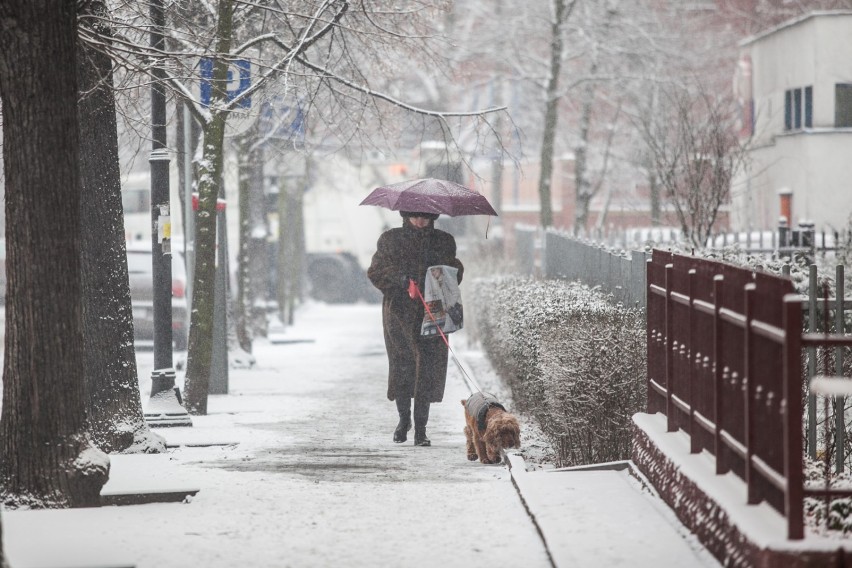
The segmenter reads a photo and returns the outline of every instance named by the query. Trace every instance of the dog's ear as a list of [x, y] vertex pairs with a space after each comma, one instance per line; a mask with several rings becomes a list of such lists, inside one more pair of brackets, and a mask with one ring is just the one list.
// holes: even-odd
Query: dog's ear
[[460, 401], [463, 406], [466, 406], [466, 400], [463, 399]]

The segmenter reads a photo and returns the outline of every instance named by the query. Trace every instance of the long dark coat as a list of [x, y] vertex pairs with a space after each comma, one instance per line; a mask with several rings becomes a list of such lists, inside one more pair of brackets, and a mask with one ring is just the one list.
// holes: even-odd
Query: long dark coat
[[434, 228], [434, 222], [422, 229], [411, 226], [406, 217], [402, 227], [388, 230], [380, 236], [368, 273], [369, 280], [383, 293], [383, 322], [385, 343], [389, 361], [388, 400], [406, 397], [432, 402], [440, 402], [443, 397], [446, 381], [448, 350], [440, 336], [423, 337], [419, 334], [425, 310], [420, 299], [411, 299], [402, 281], [406, 277], [415, 278], [422, 294], [427, 267], [435, 265], [448, 265], [458, 269], [458, 282], [462, 281], [463, 265], [456, 257], [456, 244], [452, 235]]

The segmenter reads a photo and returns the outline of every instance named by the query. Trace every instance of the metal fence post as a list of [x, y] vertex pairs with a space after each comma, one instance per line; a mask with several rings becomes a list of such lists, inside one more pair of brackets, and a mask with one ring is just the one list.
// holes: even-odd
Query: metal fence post
[[695, 350], [693, 331], [694, 323], [694, 305], [695, 283], [697, 276], [697, 272], [694, 268], [689, 270], [688, 275], [688, 320], [687, 377], [688, 384], [689, 418], [690, 453], [699, 453], [701, 450], [697, 434], [698, 429], [695, 426], [695, 405], [696, 407], [694, 392], [695, 370], [694, 363], [692, 358]]
[[[808, 403], [808, 426], [807, 430], [808, 450], [808, 454], [811, 459], [816, 459], [817, 453], [817, 419], [816, 396], [810, 393], [810, 383], [812, 379], [816, 374], [816, 349], [813, 347], [808, 347], [808, 395], [807, 399]], [[808, 330], [811, 332], [817, 332], [817, 267], [814, 265], [809, 265], [809, 289]]]
[[801, 419], [802, 412], [801, 403], [801, 341], [802, 315], [801, 300], [799, 296], [791, 294], [784, 297], [783, 325], [785, 334], [783, 375], [785, 404], [784, 409], [784, 471], [787, 482], [787, 487], [785, 493], [785, 510], [788, 526], [788, 539], [802, 539], [804, 535], [803, 510], [803, 496], [804, 492], [803, 481]]
[[722, 408], [723, 366], [721, 363], [722, 343], [722, 330], [720, 313], [722, 306], [722, 295], [724, 283], [724, 276], [715, 274], [713, 285], [714, 305], [713, 328], [713, 377], [714, 385], [713, 389], [714, 395], [714, 451], [716, 458], [716, 474], [721, 475], [728, 472], [727, 460], [723, 456], [724, 448], [721, 436], [722, 428], [721, 422]]
[[[845, 451], [845, 397], [837, 395], [835, 405], [836, 457], [836, 472], [840, 473], [844, 471]], [[844, 266], [840, 263], [836, 268], [835, 317], [837, 334], [845, 334], [844, 321], [845, 294], [844, 289]], [[843, 376], [843, 366], [844, 350], [843, 346], [836, 346], [835, 350], [836, 366], [835, 372], [837, 376]]]
[[746, 450], [745, 463], [745, 476], [747, 488], [747, 504], [757, 504], [760, 500], [757, 492], [756, 477], [753, 470], [753, 459], [755, 444], [755, 423], [753, 398], [755, 394], [754, 373], [752, 352], [752, 331], [751, 326], [753, 318], [756, 284], [751, 282], [744, 286], [745, 299], [744, 304], [745, 327], [744, 332], [744, 372], [743, 383], [744, 411], [744, 434]]
[[673, 391], [674, 360], [673, 353], [674, 346], [673, 339], [673, 301], [671, 296], [673, 285], [673, 264], [670, 263], [665, 266], [665, 286], [666, 290], [665, 301], [665, 366], [666, 388], [666, 408], [667, 432], [673, 432], [677, 430], [674, 418], [675, 407], [672, 399]]

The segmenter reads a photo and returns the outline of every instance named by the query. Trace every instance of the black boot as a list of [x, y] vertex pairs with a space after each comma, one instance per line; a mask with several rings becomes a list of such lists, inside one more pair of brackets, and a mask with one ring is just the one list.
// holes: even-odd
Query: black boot
[[431, 446], [431, 442], [426, 436], [426, 425], [428, 421], [430, 403], [417, 400], [415, 400], [414, 413], [415, 432], [414, 441], [414, 445], [419, 446]]
[[397, 409], [399, 414], [399, 422], [394, 432], [393, 441], [396, 443], [402, 443], [407, 441], [407, 432], [411, 430], [411, 400], [407, 397], [402, 398], [398, 397], [396, 400]]

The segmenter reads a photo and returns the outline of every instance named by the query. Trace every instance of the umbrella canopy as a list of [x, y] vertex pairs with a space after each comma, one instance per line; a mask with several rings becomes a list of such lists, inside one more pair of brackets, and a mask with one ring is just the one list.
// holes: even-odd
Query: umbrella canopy
[[498, 215], [484, 196], [462, 185], [449, 181], [429, 178], [402, 182], [375, 188], [359, 205], [374, 205], [397, 211], [405, 211], [440, 214], [451, 216], [474, 215]]

